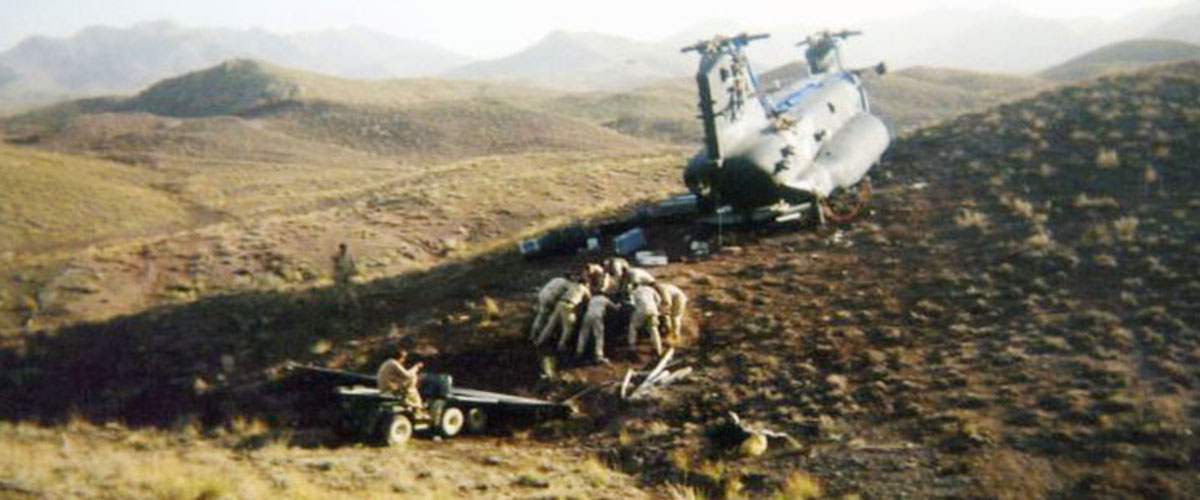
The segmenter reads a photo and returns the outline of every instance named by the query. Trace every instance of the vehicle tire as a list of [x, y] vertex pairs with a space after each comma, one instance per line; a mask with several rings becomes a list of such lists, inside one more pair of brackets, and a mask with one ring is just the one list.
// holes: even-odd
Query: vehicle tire
[[393, 414], [384, 417], [381, 423], [379, 440], [381, 444], [388, 446], [397, 446], [406, 443], [413, 434], [413, 425], [411, 420], [406, 415], [400, 414]]
[[468, 431], [473, 434], [481, 433], [486, 430], [488, 422], [488, 415], [483, 409], [475, 407], [468, 410], [466, 417], [466, 427]]
[[447, 407], [437, 416], [438, 420], [436, 428], [439, 434], [445, 437], [452, 437], [458, 434], [462, 429], [465, 423], [465, 418], [461, 409], [454, 407]]

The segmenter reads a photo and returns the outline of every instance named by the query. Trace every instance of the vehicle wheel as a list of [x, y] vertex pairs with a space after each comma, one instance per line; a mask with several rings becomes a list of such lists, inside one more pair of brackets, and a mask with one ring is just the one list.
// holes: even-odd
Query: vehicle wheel
[[486, 412], [480, 408], [472, 408], [468, 410], [466, 418], [466, 426], [468, 431], [474, 434], [481, 433], [487, 428], [488, 418]]
[[392, 414], [384, 418], [381, 427], [381, 431], [380, 442], [387, 446], [395, 446], [403, 444], [407, 442], [413, 433], [413, 426], [412, 422], [406, 415], [400, 414]]
[[464, 426], [465, 420], [462, 410], [455, 407], [446, 407], [438, 418], [437, 430], [443, 437], [452, 437], [458, 434]]

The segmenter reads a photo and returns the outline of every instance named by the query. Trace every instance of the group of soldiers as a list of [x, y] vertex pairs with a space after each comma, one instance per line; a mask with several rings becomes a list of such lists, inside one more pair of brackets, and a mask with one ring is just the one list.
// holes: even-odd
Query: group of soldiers
[[[662, 355], [663, 348], [660, 329], [665, 329], [668, 336], [676, 340], [681, 331], [687, 298], [683, 291], [673, 284], [658, 281], [646, 270], [632, 266], [624, 258], [614, 257], [601, 263], [587, 263], [581, 271], [550, 280], [538, 291], [535, 317], [528, 338], [538, 347], [558, 334], [558, 351], [566, 350], [578, 325], [575, 357], [583, 356], [587, 343], [592, 340], [594, 361], [603, 363], [607, 361], [604, 355], [605, 318], [611, 313], [625, 307], [632, 307], [628, 328], [628, 342], [631, 352], [636, 352], [637, 338], [642, 330], [648, 331], [657, 354]], [[577, 325], [581, 308], [583, 310], [582, 323]]]
[[[577, 333], [575, 356], [582, 357], [589, 340], [593, 346], [593, 361], [607, 363], [604, 353], [606, 317], [622, 309], [631, 310], [627, 332], [630, 351], [636, 353], [637, 338], [644, 329], [652, 339], [656, 355], [663, 353], [662, 330], [672, 339], [679, 339], [688, 298], [680, 288], [672, 284], [659, 281], [647, 270], [632, 266], [624, 258], [612, 257], [602, 263], [588, 262], [581, 271], [552, 279], [541, 288], [537, 295], [536, 314], [529, 335], [530, 341], [539, 346], [558, 335], [558, 351], [566, 350], [573, 335]], [[421, 363], [406, 368], [407, 351], [399, 350], [379, 367], [377, 381], [380, 390], [402, 396], [414, 408], [424, 407], [416, 387]], [[339, 310], [357, 306], [358, 298], [353, 285], [353, 277], [359, 273], [346, 245], [342, 242], [333, 258], [334, 286]], [[582, 322], [578, 322], [582, 310]]]

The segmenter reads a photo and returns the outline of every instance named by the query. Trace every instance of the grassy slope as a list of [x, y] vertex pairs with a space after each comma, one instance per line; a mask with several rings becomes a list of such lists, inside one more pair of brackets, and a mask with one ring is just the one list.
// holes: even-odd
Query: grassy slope
[[486, 84], [420, 80], [354, 81], [274, 67], [251, 61], [234, 61], [162, 82], [129, 99], [96, 99], [66, 103], [8, 119], [2, 124], [8, 139], [52, 150], [115, 160], [153, 172], [157, 184], [197, 207], [230, 219], [282, 212], [294, 213], [348, 202], [383, 183], [421, 174], [430, 165], [476, 156], [538, 152], [619, 151], [643, 149], [652, 145], [570, 116], [520, 105], [533, 96], [530, 90]]
[[[608, 468], [592, 456], [532, 442], [496, 446], [465, 442], [411, 442], [402, 450], [367, 447], [337, 450], [293, 448], [286, 433], [271, 432], [259, 422], [240, 422], [228, 429], [204, 435], [191, 428], [175, 433], [149, 429], [132, 430], [116, 425], [99, 427], [75, 421], [56, 430], [31, 425], [0, 423], [0, 440], [7, 446], [0, 456], [0, 478], [5, 484], [4, 498], [50, 497], [198, 499], [207, 498], [271, 499], [278, 498], [327, 499], [378, 498], [450, 499], [468, 497], [521, 497], [536, 493], [564, 497], [597, 498], [646, 498], [635, 486], [634, 478]], [[530, 480], [545, 481], [545, 486], [529, 485]]]
[[950, 69], [915, 67], [891, 73], [867, 82], [872, 106], [896, 132], [904, 132], [967, 112], [976, 111], [1046, 88], [1045, 84], [1035, 79], [1023, 77], [982, 73]]
[[163, 176], [106, 161], [88, 159], [9, 146], [0, 145], [0, 183], [5, 194], [0, 200], [0, 252], [86, 242], [122, 236], [132, 236], [185, 223], [190, 218], [187, 208], [171, 196], [152, 185]]
[[699, 143], [701, 135], [701, 125], [696, 116], [694, 83], [689, 79], [665, 80], [664, 81], [625, 92], [570, 94], [546, 100], [543, 106], [552, 111], [560, 112], [596, 123], [625, 134], [677, 143]]
[[1200, 46], [1180, 41], [1169, 40], [1142, 39], [1119, 42], [1102, 47], [1040, 72], [1039, 76], [1053, 81], [1064, 82], [1078, 81], [1096, 78], [1107, 74], [1132, 71], [1152, 64], [1200, 58]]

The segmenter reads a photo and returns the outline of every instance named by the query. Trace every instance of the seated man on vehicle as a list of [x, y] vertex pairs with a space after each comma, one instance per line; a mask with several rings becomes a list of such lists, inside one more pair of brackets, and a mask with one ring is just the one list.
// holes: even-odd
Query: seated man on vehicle
[[405, 404], [419, 411], [423, 410], [423, 402], [418, 390], [419, 371], [423, 366], [422, 362], [416, 363], [409, 368], [404, 368], [404, 363], [407, 358], [407, 351], [399, 348], [393, 357], [383, 362], [377, 373], [377, 380], [378, 388], [381, 394], [389, 394], [402, 397]]

